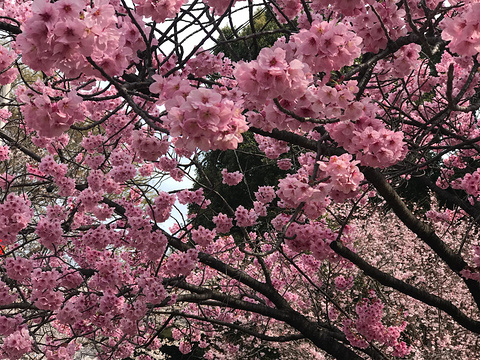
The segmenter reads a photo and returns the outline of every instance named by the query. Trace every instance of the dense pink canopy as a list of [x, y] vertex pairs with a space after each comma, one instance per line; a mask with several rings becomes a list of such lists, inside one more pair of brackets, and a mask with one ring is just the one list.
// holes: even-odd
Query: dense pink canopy
[[[88, 355], [101, 359], [167, 359], [169, 349], [197, 359], [472, 359], [479, 355], [478, 337], [480, 333], [480, 153], [479, 98], [480, 4], [471, 1], [279, 0], [275, 1], [91, 0], [7, 0], [0, 2], [0, 98], [0, 359], [29, 359], [66, 360]], [[231, 155], [236, 160], [221, 164], [215, 177], [204, 164], [212, 150]]]

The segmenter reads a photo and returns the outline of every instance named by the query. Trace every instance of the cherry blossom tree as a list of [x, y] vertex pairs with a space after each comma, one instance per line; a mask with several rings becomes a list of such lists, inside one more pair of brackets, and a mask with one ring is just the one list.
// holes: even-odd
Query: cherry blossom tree
[[[72, 359], [87, 353], [99, 359], [165, 359], [171, 347], [188, 356], [207, 359], [388, 359], [396, 357], [414, 359], [474, 359], [479, 352], [480, 307], [480, 131], [477, 114], [479, 99], [480, 4], [474, 2], [339, 0], [220, 1], [144, 0], [6, 0], [1, 2], [0, 82], [2, 86], [0, 139], [0, 359]], [[223, 151], [260, 161], [265, 167], [224, 168], [220, 178], [204, 172], [202, 165], [208, 151]], [[273, 168], [278, 176], [274, 184], [251, 182], [250, 170], [261, 180], [263, 169]], [[230, 59], [217, 49], [235, 54], [240, 44], [258, 55], [247, 60]], [[222, 195], [222, 187], [232, 192], [242, 184], [242, 205], [235, 205]], [[256, 15], [267, 12], [273, 24], [259, 26]], [[265, 36], [280, 36], [271, 47], [263, 47]], [[196, 210], [186, 215], [176, 210], [180, 203]], [[224, 213], [210, 206], [212, 197], [223, 204]], [[170, 191], [165, 182], [176, 181], [180, 190]], [[255, 144], [248, 151], [241, 147], [245, 138]], [[250, 31], [237, 30], [239, 17]]]

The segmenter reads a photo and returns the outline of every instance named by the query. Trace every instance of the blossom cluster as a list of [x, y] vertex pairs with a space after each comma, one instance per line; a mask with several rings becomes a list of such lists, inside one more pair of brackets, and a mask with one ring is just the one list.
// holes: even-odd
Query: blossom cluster
[[[338, 257], [329, 246], [331, 242], [336, 240], [337, 234], [330, 229], [328, 227], [325, 222], [312, 222], [303, 224], [293, 223], [289, 226], [285, 233], [285, 244], [292, 252], [299, 253], [305, 251], [310, 251], [315, 259], [322, 261], [327, 260], [333, 262], [338, 262]], [[283, 215], [279, 215], [271, 222], [276, 231], [280, 232], [284, 231], [284, 227], [288, 224], [289, 218]]]
[[[252, 126], [261, 128], [270, 131], [275, 128], [282, 130], [309, 132], [315, 128], [315, 123], [307, 119], [319, 119], [326, 120], [327, 123], [338, 120], [342, 122], [356, 121], [362, 117], [375, 116], [377, 109], [367, 97], [357, 102], [355, 94], [358, 90], [356, 81], [351, 80], [344, 83], [338, 83], [333, 86], [324, 82], [306, 88], [302, 96], [297, 98], [293, 102], [282, 98], [277, 104], [270, 100], [266, 101], [263, 111], [259, 112], [249, 111], [247, 114], [248, 120]], [[279, 140], [267, 138], [261, 138], [256, 133], [255, 137], [261, 148], [269, 157], [273, 158], [279, 152], [270, 146]], [[301, 121], [289, 115], [285, 110], [297, 114], [306, 118], [305, 121]], [[272, 157], [268, 154], [272, 152]], [[267, 140], [268, 144], [264, 144]], [[283, 109], [278, 106], [279, 104]]]
[[146, 134], [141, 131], [134, 131], [133, 134], [132, 145], [132, 149], [136, 151], [142, 160], [155, 161], [160, 157], [166, 155], [169, 148], [169, 142], [165, 139], [160, 139], [154, 136], [150, 136]]
[[263, 204], [267, 204], [271, 202], [275, 197], [275, 192], [273, 187], [271, 186], [260, 186], [255, 194], [255, 199]]
[[313, 219], [317, 216], [322, 214], [329, 202], [328, 197], [338, 202], [341, 202], [355, 195], [364, 177], [356, 165], [360, 162], [354, 161], [350, 154], [344, 154], [340, 156], [333, 156], [326, 162], [318, 162], [318, 170], [315, 178], [321, 180], [318, 184], [314, 184], [310, 178], [313, 174], [314, 168], [314, 157], [306, 155], [301, 159], [302, 167], [296, 174], [288, 174], [286, 178], [279, 180], [277, 194], [283, 202], [285, 206], [293, 208], [303, 204], [307, 216]]
[[356, 15], [360, 15], [365, 6], [365, 1], [361, 0], [353, 2], [346, 0], [340, 0], [336, 1], [328, 0], [312, 0], [311, 5], [312, 9], [320, 12], [327, 8], [332, 9], [346, 16], [351, 16]]
[[72, 91], [67, 93], [59, 102], [52, 101], [52, 97], [56, 95], [61, 95], [58, 91], [56, 92], [43, 85], [39, 80], [34, 85], [33, 90], [21, 87], [17, 88], [17, 96], [25, 104], [22, 110], [25, 118], [25, 123], [31, 130], [35, 130], [39, 136], [49, 138], [55, 138], [59, 137], [72, 126], [75, 122], [83, 120], [85, 115], [81, 97]]
[[258, 144], [259, 149], [264, 152], [268, 159], [274, 159], [278, 158], [282, 154], [288, 152], [290, 148], [289, 148], [288, 144], [284, 141], [279, 140], [255, 134], [254, 137]]
[[202, 207], [202, 208], [206, 208], [211, 202], [211, 200], [205, 198], [204, 194], [203, 193], [203, 188], [201, 188], [195, 191], [186, 190], [183, 190], [179, 191], [176, 195], [178, 200], [180, 204], [190, 204], [194, 203]]
[[219, 214], [213, 217], [213, 222], [215, 223], [216, 227], [216, 232], [219, 233], [228, 233], [233, 226], [233, 223], [231, 218], [230, 218], [226, 215], [222, 213]]
[[230, 186], [234, 186], [238, 184], [242, 181], [243, 177], [243, 174], [238, 171], [232, 172], [229, 173], [225, 168], [221, 170], [222, 178], [222, 183]]
[[192, 240], [197, 244], [202, 247], [206, 247], [210, 245], [214, 240], [216, 236], [216, 231], [214, 230], [209, 230], [203, 227], [204, 226], [199, 226], [198, 229], [193, 229], [192, 232]]
[[18, 315], [8, 317], [6, 316], [0, 316], [0, 336], [7, 336], [22, 328], [21, 322], [22, 324], [23, 319], [21, 315], [17, 314]]
[[0, 305], [7, 305], [12, 303], [18, 298], [17, 294], [12, 294], [10, 293], [10, 289], [5, 282], [4, 282], [0, 280]]
[[246, 99], [250, 102], [253, 107], [261, 108], [265, 102], [269, 99], [280, 97], [290, 100], [294, 100], [301, 97], [305, 92], [309, 82], [308, 76], [310, 70], [299, 59], [287, 60], [287, 51], [279, 47], [263, 48], [258, 56], [257, 60], [247, 63], [242, 61], [236, 64], [234, 75], [238, 83], [239, 88], [244, 92]]
[[379, 119], [363, 116], [355, 122], [344, 122], [332, 124], [327, 124], [326, 127], [333, 139], [350, 153], [355, 154], [360, 163], [367, 166], [383, 168], [393, 165], [404, 158], [406, 154], [406, 145], [403, 139], [404, 136], [402, 132], [396, 132], [386, 129]]
[[235, 211], [235, 218], [237, 226], [242, 227], [246, 227], [255, 225], [257, 221], [258, 216], [257, 212], [253, 209], [248, 210], [242, 206], [240, 204]]
[[354, 33], [348, 24], [340, 22], [338, 23], [316, 20], [311, 25], [310, 29], [301, 29], [299, 33], [292, 36], [292, 42], [287, 45], [294, 47], [293, 48], [296, 56], [299, 60], [308, 65], [311, 71], [315, 73], [320, 72], [328, 72], [351, 64], [360, 54], [362, 38]]
[[138, 281], [138, 286], [142, 288], [142, 292], [145, 297], [145, 301], [152, 304], [158, 304], [162, 302], [167, 296], [167, 292], [163, 286], [161, 280], [163, 279], [152, 277], [142, 276]]
[[228, 66], [228, 59], [224, 59], [222, 53], [215, 55], [207, 51], [202, 48], [200, 48], [197, 52], [196, 56], [189, 59], [186, 65], [185, 71], [188, 73], [200, 78], [204, 77], [210, 74], [226, 74], [231, 71], [231, 67]]
[[[403, 357], [409, 354], [411, 350], [403, 341], [399, 342], [398, 339], [401, 333], [406, 328], [406, 321], [399, 326], [391, 326], [387, 328], [382, 322], [384, 304], [375, 296], [364, 299], [356, 305], [356, 312], [358, 316], [357, 320], [345, 319], [343, 322], [343, 330], [351, 344], [362, 349], [368, 347], [368, 342], [376, 340], [393, 348], [392, 356]], [[357, 335], [354, 331], [358, 331]], [[359, 333], [362, 337], [358, 336]]]
[[165, 269], [171, 276], [182, 275], [186, 276], [190, 274], [190, 273], [195, 267], [197, 260], [198, 250], [194, 249], [189, 249], [184, 253], [178, 252], [169, 256], [165, 265]]
[[[159, 231], [152, 231], [152, 225], [148, 219], [142, 213], [130, 214], [128, 224], [129, 222], [130, 227], [126, 236], [125, 239], [126, 240], [141, 253], [144, 253], [145, 258], [151, 261], [157, 260], [163, 256], [167, 246], [167, 239], [165, 235]], [[121, 238], [118, 237], [119, 240], [117, 244], [121, 244]]]
[[302, 8], [302, 3], [298, 0], [277, 0], [278, 8], [274, 5], [273, 10], [279, 22], [284, 24], [288, 22], [288, 20], [293, 19], [297, 16]]
[[0, 85], [6, 85], [11, 83], [15, 80], [18, 75], [18, 71], [12, 64], [16, 58], [16, 55], [14, 51], [10, 50], [3, 46], [0, 46]]
[[298, 174], [293, 175], [289, 174], [286, 178], [280, 179], [277, 192], [278, 197], [288, 206], [294, 208], [305, 202], [317, 200], [326, 195], [318, 189], [316, 189], [309, 184], [309, 180], [307, 176]]
[[222, 97], [221, 93], [214, 89], [201, 88], [192, 90], [189, 87], [188, 94], [185, 98], [178, 96], [165, 103], [169, 114], [165, 120], [165, 124], [169, 129], [172, 136], [179, 137], [174, 145], [193, 151], [197, 148], [204, 150], [217, 149], [224, 150], [236, 148], [239, 142], [243, 140], [241, 134], [248, 129], [245, 119], [241, 112], [241, 109], [231, 100]]
[[48, 271], [43, 271], [39, 268], [33, 269], [32, 278], [32, 298], [36, 307], [45, 310], [58, 310], [61, 306], [64, 300], [64, 296], [62, 292], [57, 289], [60, 274], [56, 270]]
[[9, 152], [9, 147], [5, 145], [6, 146], [0, 146], [0, 161], [5, 161], [9, 159], [9, 155], [10, 151]]
[[29, 259], [21, 257], [15, 258], [9, 258], [5, 259], [5, 266], [7, 273], [8, 277], [22, 283], [26, 280], [30, 278], [30, 275], [33, 270], [33, 261]]
[[414, 70], [419, 68], [421, 60], [420, 57], [421, 46], [416, 44], [410, 44], [404, 46], [395, 53], [393, 57], [394, 58], [390, 66], [386, 65], [391, 63], [383, 62], [377, 65], [383, 67], [382, 70], [384, 71], [391, 67], [388, 77], [393, 78], [402, 78], [410, 75]]
[[162, 0], [158, 1], [144, 0], [134, 0], [134, 4], [136, 5], [136, 13], [141, 16], [147, 17], [151, 17], [155, 22], [161, 23], [165, 21], [166, 19], [174, 17], [178, 12], [185, 1], [186, 0]]
[[[406, 14], [404, 9], [399, 9], [394, 0], [388, 0], [381, 3], [370, 1], [365, 1], [369, 4], [362, 8], [362, 13], [349, 18], [352, 23], [352, 27], [356, 34], [363, 39], [363, 46], [365, 51], [377, 52], [386, 47], [389, 38], [395, 40], [407, 33], [407, 26], [405, 16]], [[360, 3], [355, 7], [360, 6]]]
[[22, 328], [9, 335], [4, 338], [0, 354], [0, 358], [4, 358], [14, 360], [20, 359], [25, 354], [31, 351], [33, 339], [26, 328]]
[[457, 16], [445, 18], [442, 24], [444, 28], [442, 35], [443, 40], [450, 41], [448, 46], [452, 52], [457, 53], [463, 56], [472, 56], [476, 54], [480, 51], [480, 34], [478, 29], [480, 24], [478, 15], [480, 14], [480, 3], [468, 3], [463, 12]]
[[161, 191], [155, 199], [154, 202], [149, 210], [149, 214], [154, 221], [158, 223], [161, 223], [165, 221], [170, 217], [170, 213], [175, 202], [176, 196], [163, 191]]
[[341, 291], [344, 291], [349, 289], [352, 288], [354, 279], [353, 276], [350, 276], [347, 280], [344, 276], [340, 275], [341, 276], [336, 277], [334, 281], [335, 285], [336, 288]]
[[227, 10], [229, 6], [233, 6], [237, 1], [245, 1], [243, 0], [235, 0], [228, 2], [226, 2], [222, 0], [203, 0], [204, 3], [208, 5], [211, 9], [212, 13], [214, 11], [217, 15], [221, 15], [222, 14]]
[[480, 169], [478, 169], [473, 172], [465, 174], [465, 176], [457, 181], [452, 183], [452, 188], [458, 188], [462, 189], [469, 194], [475, 196], [473, 197], [478, 197], [480, 194]]
[[30, 3], [20, 3], [15, 0], [4, 0], [0, 9], [0, 16], [4, 16], [7, 19], [14, 19], [22, 23], [24, 23], [28, 17], [32, 16], [32, 8], [31, 10], [32, 4]]
[[82, 235], [81, 241], [84, 245], [97, 250], [102, 250], [106, 248], [110, 244], [120, 244], [120, 234], [111, 229], [107, 229], [103, 224], [95, 228], [89, 230]]
[[476, 245], [472, 246], [473, 256], [472, 260], [475, 266], [471, 267], [465, 268], [460, 272], [463, 277], [467, 279], [472, 279], [477, 281], [480, 282], [480, 247], [479, 245]]
[[54, 252], [56, 248], [64, 243], [62, 236], [63, 232], [61, 227], [61, 223], [59, 219], [54, 219], [47, 217], [41, 217], [36, 227], [35, 233], [39, 236], [38, 241], [44, 246]]
[[10, 192], [2, 204], [0, 204], [0, 238], [3, 240], [1, 245], [9, 245], [16, 242], [16, 238], [18, 233], [27, 226], [33, 214], [30, 201], [14, 194]]
[[[186, 0], [133, 0], [129, 2], [114, 0], [35, 0], [28, 2], [0, 0], [1, 30], [12, 35], [12, 51], [0, 46], [0, 84], [11, 84], [19, 67], [25, 85], [16, 88], [15, 110], [0, 109], [4, 146], [0, 146], [2, 202], [0, 206], [0, 308], [0, 359], [19, 359], [29, 352], [42, 352], [47, 360], [74, 359], [81, 343], [94, 343], [99, 360], [139, 356], [139, 360], [150, 360], [148, 353], [163, 346], [159, 328], [169, 329], [180, 352], [187, 354], [202, 348], [207, 359], [242, 358], [252, 346], [261, 358], [264, 341], [237, 336], [232, 344], [215, 322], [265, 330], [264, 336], [273, 338], [306, 331], [302, 324], [293, 326], [250, 309], [269, 306], [274, 314], [276, 298], [292, 316], [297, 312], [306, 325], [324, 317], [343, 331], [349, 343], [338, 341], [338, 348], [377, 346], [388, 356], [406, 356], [411, 350], [402, 339], [406, 324], [393, 315], [406, 304], [402, 294], [390, 291], [364, 298], [369, 283], [359, 269], [332, 249], [339, 243], [389, 274], [435, 294], [449, 270], [436, 258], [439, 269], [422, 269], [435, 255], [430, 248], [417, 264], [412, 254], [422, 241], [399, 221], [390, 227], [370, 213], [384, 200], [364, 178], [359, 166], [388, 168], [392, 188], [410, 180], [409, 169], [427, 169], [442, 162], [440, 185], [465, 191], [474, 209], [480, 197], [480, 168], [476, 170], [480, 132], [475, 116], [455, 105], [476, 107], [479, 73], [474, 55], [478, 52], [479, 4], [454, 2], [450, 8], [438, 0], [396, 2], [392, 0], [288, 0], [266, 1], [277, 17], [260, 26], [262, 11], [255, 14], [249, 27], [258, 33], [247, 35], [240, 29], [219, 46], [229, 48], [241, 40], [257, 58], [236, 62], [198, 47], [189, 53], [183, 40], [191, 20], [208, 30], [222, 12], [231, 18], [233, 1], [207, 0], [190, 7]], [[236, 149], [249, 128], [255, 137], [264, 166], [278, 165], [269, 178], [280, 178], [276, 186], [259, 186], [248, 176], [250, 161], [238, 171], [221, 170], [223, 184], [235, 186], [243, 181], [249, 190], [244, 204], [226, 203], [227, 215], [212, 207], [204, 188], [166, 191], [164, 180], [168, 176], [179, 182], [202, 158], [202, 151]], [[476, 226], [467, 227], [465, 211], [431, 209], [423, 213], [448, 247], [457, 248], [460, 243], [452, 234], [462, 233], [461, 243], [470, 244]], [[325, 358], [311, 342], [300, 340], [289, 344], [269, 342], [268, 349], [287, 358]], [[470, 257], [470, 263], [459, 273], [466, 279], [480, 280], [480, 245], [461, 247], [457, 257]], [[464, 285], [443, 286], [442, 297], [462, 310], [473, 304]], [[466, 343], [473, 341], [453, 323], [441, 327], [458, 338], [430, 341], [431, 346]], [[171, 220], [176, 200], [194, 210], [167, 231], [159, 225]], [[410, 302], [416, 321], [426, 324], [430, 310], [418, 311], [421, 302]], [[281, 32], [288, 34], [269, 47], [263, 43]], [[425, 271], [413, 274], [403, 257]], [[400, 246], [405, 237], [415, 237], [415, 246]], [[216, 192], [228, 188], [212, 178]], [[287, 26], [270, 30], [270, 21]], [[45, 74], [34, 74], [32, 84], [29, 68]], [[245, 6], [254, 11], [256, 5], [250, 0]], [[413, 339], [409, 343], [413, 348], [422, 341]], [[169, 55], [166, 42], [176, 47]], [[387, 241], [389, 231], [399, 232]], [[446, 52], [441, 40], [450, 42]], [[238, 227], [245, 238], [237, 239]], [[168, 20], [169, 26], [154, 27]], [[384, 312], [386, 301], [393, 307]], [[177, 322], [175, 313], [185, 317]]]
[[[70, 77], [77, 77], [81, 72], [92, 75], [96, 73], [86, 58], [90, 58], [103, 68], [108, 75], [115, 75], [120, 74], [136, 56], [137, 47], [141, 42], [130, 39], [128, 34], [132, 31], [137, 32], [135, 27], [123, 25], [117, 21], [114, 7], [106, 2], [93, 3], [89, 6], [84, 7], [82, 2], [68, 0], [64, 0], [52, 3], [46, 0], [36, 0], [32, 7], [32, 16], [25, 22], [23, 30], [16, 40], [16, 46], [22, 53], [22, 60], [34, 70], [52, 74], [54, 68], [58, 68]], [[136, 22], [144, 24], [139, 17]]]
[[302, 208], [306, 216], [311, 219], [315, 219], [324, 214], [326, 208], [330, 202], [327, 191], [328, 190], [323, 183], [313, 186], [309, 182], [309, 178], [307, 173], [304, 171], [294, 174], [290, 174], [285, 178], [279, 180], [278, 189], [276, 193], [281, 200], [280, 206], [288, 208], [296, 208], [302, 205]]
[[328, 177], [329, 179], [326, 183], [329, 188], [328, 190], [330, 197], [339, 202], [355, 195], [364, 177], [356, 165], [360, 163], [359, 161], [353, 161], [351, 154], [342, 154], [344, 155], [330, 157], [328, 163], [320, 162], [319, 167], [322, 172], [320, 173], [319, 178]]

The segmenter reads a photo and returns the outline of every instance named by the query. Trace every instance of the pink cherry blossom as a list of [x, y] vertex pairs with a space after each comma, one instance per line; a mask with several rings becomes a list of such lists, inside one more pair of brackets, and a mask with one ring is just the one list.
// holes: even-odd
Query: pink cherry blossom
[[221, 173], [222, 173], [223, 183], [228, 185], [230, 186], [234, 186], [238, 184], [242, 181], [243, 177], [243, 174], [238, 171], [232, 172], [231, 173], [227, 172], [227, 169], [223, 169]]

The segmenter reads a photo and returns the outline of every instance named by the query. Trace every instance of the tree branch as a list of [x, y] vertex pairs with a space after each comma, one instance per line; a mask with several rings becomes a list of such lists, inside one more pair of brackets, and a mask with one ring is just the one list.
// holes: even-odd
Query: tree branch
[[[363, 171], [365, 177], [377, 190], [401, 221], [433, 250], [449, 267], [452, 270], [460, 276], [459, 272], [467, 267], [467, 264], [460, 255], [455, 253], [437, 236], [432, 228], [418, 219], [408, 208], [400, 197], [380, 172], [372, 168], [365, 168]], [[466, 279], [462, 277], [474, 299], [478, 307], [480, 307], [480, 284], [476, 281], [470, 279]]]
[[369, 264], [358, 255], [351, 250], [344, 246], [339, 240], [331, 242], [330, 246], [336, 253], [349, 260], [353, 263], [367, 275], [378, 281], [383, 285], [397, 290], [424, 303], [439, 309], [450, 315], [456, 322], [467, 329], [476, 333], [480, 333], [480, 322], [472, 319], [467, 316], [456, 307], [451, 302], [401, 281]]

